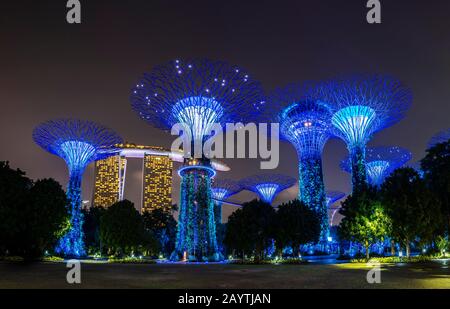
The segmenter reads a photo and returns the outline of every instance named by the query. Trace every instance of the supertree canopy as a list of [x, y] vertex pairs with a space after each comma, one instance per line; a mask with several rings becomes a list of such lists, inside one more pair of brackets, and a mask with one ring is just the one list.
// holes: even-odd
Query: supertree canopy
[[370, 76], [361, 75], [346, 79], [338, 79], [322, 83], [309, 92], [314, 97], [319, 96], [333, 107], [333, 115], [330, 121], [333, 125], [333, 133], [343, 139], [346, 143], [350, 153], [352, 169], [352, 176], [353, 190], [357, 189], [363, 185], [367, 180], [365, 164], [365, 146], [374, 133], [392, 125], [403, 118], [412, 100], [412, 93], [398, 81], [388, 76], [376, 75]]
[[[385, 178], [394, 170], [402, 166], [412, 158], [411, 152], [406, 149], [399, 147], [374, 147], [372, 148], [367, 148], [366, 153], [366, 170], [368, 178], [370, 184], [379, 187], [383, 183]], [[344, 171], [351, 172], [351, 160], [348, 155], [341, 163], [341, 167]]]
[[277, 115], [277, 120], [280, 124], [280, 129], [281, 137], [289, 142], [296, 148], [299, 160], [299, 199], [320, 215], [322, 224], [322, 229], [321, 238], [326, 240], [328, 233], [328, 216], [322, 168], [322, 152], [325, 144], [332, 135], [331, 130], [332, 111], [329, 105], [310, 95], [306, 100], [305, 97], [305, 88], [313, 86], [305, 84], [291, 84], [286, 87], [275, 91], [270, 100], [270, 106], [278, 108], [282, 106], [282, 110]]
[[34, 129], [33, 134], [34, 141], [41, 147], [65, 160], [69, 171], [69, 181], [66, 193], [70, 204], [71, 226], [70, 230], [61, 238], [57, 246], [56, 251], [67, 256], [80, 257], [86, 254], [83, 241], [83, 234], [82, 229], [83, 219], [81, 211], [82, 198], [81, 195], [81, 183], [83, 173], [88, 164], [96, 160], [102, 159], [110, 155], [110, 151], [102, 151], [105, 149], [116, 144], [122, 143], [122, 139], [114, 132], [100, 125], [88, 121], [69, 119], [61, 119], [59, 120], [54, 120], [43, 123]]
[[292, 177], [278, 174], [260, 174], [245, 178], [240, 181], [241, 186], [245, 189], [251, 191], [255, 193], [265, 202], [271, 204], [277, 194], [286, 189], [294, 185], [296, 181], [296, 179]]
[[336, 212], [339, 210], [340, 206], [332, 209], [331, 206], [337, 201], [345, 197], [345, 193], [338, 191], [326, 191], [326, 196], [327, 204], [328, 208], [331, 213], [329, 224], [331, 227], [333, 224], [332, 225]]
[[[223, 128], [227, 122], [249, 122], [255, 120], [264, 104], [263, 92], [259, 82], [252, 80], [246, 72], [224, 62], [199, 59], [186, 61], [176, 60], [157, 67], [145, 75], [132, 91], [131, 102], [134, 110], [146, 121], [156, 127], [163, 129], [169, 129], [176, 124], [182, 124], [186, 134], [190, 133], [192, 146], [203, 145], [214, 124], [220, 124]], [[183, 167], [178, 171], [181, 178], [180, 207], [176, 247], [171, 257], [173, 261], [185, 257], [193, 261], [214, 261], [222, 259], [217, 247], [216, 234], [214, 220], [214, 206], [211, 189], [211, 179], [215, 173], [211, 167], [210, 161], [203, 153], [201, 158], [186, 158]]]
[[442, 143], [447, 142], [450, 138], [450, 128], [439, 132], [433, 136], [430, 140], [428, 144], [428, 148], [431, 148], [436, 145]]
[[215, 202], [215, 217], [216, 223], [222, 223], [222, 203], [231, 196], [240, 192], [242, 188], [238, 182], [230, 179], [214, 179], [212, 186], [212, 195]]

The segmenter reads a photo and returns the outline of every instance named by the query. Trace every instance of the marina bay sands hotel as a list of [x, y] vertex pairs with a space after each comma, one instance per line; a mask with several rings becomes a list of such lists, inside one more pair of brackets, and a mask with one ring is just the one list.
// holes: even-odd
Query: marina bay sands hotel
[[[142, 169], [142, 205], [141, 212], [151, 211], [157, 209], [161, 209], [165, 211], [171, 211], [172, 207], [172, 182], [173, 162], [183, 162], [184, 159], [182, 151], [172, 151], [159, 147], [138, 145], [130, 143], [116, 145], [110, 150], [113, 155], [105, 159], [95, 162], [95, 177], [93, 198], [92, 202], [93, 206], [108, 207], [124, 198], [124, 192], [126, 181], [126, 177], [127, 158], [134, 158], [142, 159], [143, 164]], [[212, 166], [215, 170], [222, 171], [228, 171], [229, 167], [224, 164], [214, 160], [213, 159]]]

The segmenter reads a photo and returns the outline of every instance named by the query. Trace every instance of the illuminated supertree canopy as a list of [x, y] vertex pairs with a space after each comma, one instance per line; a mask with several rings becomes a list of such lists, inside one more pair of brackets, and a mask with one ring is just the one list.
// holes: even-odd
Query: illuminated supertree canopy
[[245, 178], [240, 181], [241, 186], [245, 189], [253, 192], [257, 194], [263, 201], [271, 204], [277, 194], [286, 189], [292, 186], [296, 183], [296, 179], [292, 177], [278, 174], [260, 174]]
[[354, 190], [363, 185], [367, 179], [365, 165], [365, 146], [375, 133], [394, 124], [404, 117], [412, 101], [412, 93], [402, 83], [391, 77], [379, 75], [360, 75], [350, 78], [323, 82], [310, 91], [310, 95], [315, 98], [319, 96], [333, 107], [333, 115], [331, 119], [333, 126], [333, 133], [343, 139], [346, 143], [350, 153], [352, 168], [352, 181]]
[[242, 188], [238, 182], [230, 179], [214, 179], [212, 186], [212, 195], [215, 202], [215, 217], [216, 223], [222, 223], [222, 203], [231, 196], [240, 192]]
[[447, 142], [450, 138], [450, 128], [439, 132], [433, 136], [430, 140], [428, 144], [428, 148], [431, 148], [436, 145], [442, 143]]
[[[249, 122], [254, 121], [264, 105], [263, 91], [259, 83], [249, 77], [248, 73], [241, 69], [221, 61], [214, 61], [203, 59], [186, 60], [177, 60], [158, 66], [148, 73], [144, 74], [142, 80], [132, 89], [131, 102], [133, 109], [146, 121], [153, 126], [166, 130], [179, 123], [190, 133], [193, 145], [203, 145], [214, 124], [220, 124], [223, 128], [227, 122]], [[222, 259], [217, 247], [216, 234], [214, 220], [214, 204], [212, 199], [211, 180], [215, 173], [211, 168], [209, 160], [203, 154], [201, 158], [187, 158], [179, 173], [182, 178], [180, 194], [180, 212], [176, 244], [176, 248], [171, 257], [173, 261], [185, 257], [192, 261], [216, 261]]]
[[319, 213], [322, 223], [322, 239], [326, 239], [328, 234], [328, 216], [322, 168], [322, 152], [325, 145], [328, 140], [332, 135], [331, 128], [332, 111], [329, 105], [310, 95], [306, 100], [305, 97], [305, 88], [312, 87], [312, 85], [304, 84], [290, 84], [284, 88], [276, 90], [270, 99], [270, 106], [279, 110], [281, 105], [282, 109], [280, 113], [272, 112], [277, 115], [276, 119], [280, 124], [280, 129], [281, 137], [289, 142], [296, 148], [299, 160], [299, 199], [312, 209]]
[[67, 256], [80, 257], [86, 254], [83, 241], [83, 234], [82, 229], [83, 219], [81, 211], [81, 184], [83, 172], [89, 163], [105, 158], [110, 155], [111, 151], [102, 151], [116, 144], [122, 143], [122, 139], [115, 133], [111, 130], [102, 126], [89, 121], [70, 119], [61, 119], [48, 121], [37, 126], [33, 132], [33, 138], [36, 143], [44, 149], [64, 159], [67, 165], [69, 172], [69, 180], [66, 193], [70, 204], [71, 224], [71, 228], [60, 240], [57, 246], [56, 251]]
[[[396, 169], [402, 166], [412, 158], [411, 152], [403, 148], [393, 146], [395, 147], [379, 147], [367, 148], [366, 153], [366, 170], [368, 178], [370, 184], [376, 186], [380, 186], [388, 175]], [[341, 163], [341, 168], [345, 171], [351, 173], [352, 166], [350, 157], [348, 155]]]
[[333, 204], [337, 201], [345, 197], [346, 194], [342, 192], [338, 191], [326, 191], [326, 196], [327, 204], [328, 208], [331, 213], [330, 218], [329, 225], [332, 226], [333, 224], [332, 225], [336, 212], [339, 210], [340, 206], [332, 209], [331, 206]]

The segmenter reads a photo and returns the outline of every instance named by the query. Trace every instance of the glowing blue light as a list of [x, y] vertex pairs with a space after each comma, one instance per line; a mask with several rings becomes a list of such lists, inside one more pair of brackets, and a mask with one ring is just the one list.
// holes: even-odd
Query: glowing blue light
[[368, 162], [366, 163], [367, 173], [369, 178], [369, 182], [373, 185], [378, 186], [382, 184], [385, 178], [390, 166], [389, 162], [380, 160], [381, 161], [376, 161]]
[[60, 119], [62, 120], [49, 121], [38, 126], [33, 132], [33, 138], [35, 142], [43, 148], [65, 160], [69, 171], [69, 181], [66, 192], [69, 203], [70, 219], [71, 229], [60, 239], [56, 248], [56, 252], [67, 256], [78, 257], [83, 256], [87, 253], [84, 248], [83, 235], [83, 216], [81, 210], [82, 203], [81, 194], [81, 184], [83, 172], [88, 164], [93, 161], [105, 158], [113, 153], [105, 151], [105, 147], [110, 147], [116, 144], [122, 143], [122, 139], [112, 131], [108, 129], [91, 122], [71, 119]]
[[262, 200], [268, 203], [272, 203], [273, 200], [278, 190], [279, 186], [280, 185], [276, 184], [266, 183], [267, 184], [262, 184], [255, 186], [255, 188], [259, 194]]
[[191, 131], [194, 141], [203, 141], [204, 137], [210, 134], [213, 124], [219, 122], [223, 114], [223, 110], [220, 104], [212, 98], [200, 97], [188, 97], [177, 102], [173, 107], [172, 112], [179, 122], [187, 125]]
[[223, 201], [228, 194], [229, 192], [230, 191], [224, 188], [212, 188], [213, 198], [220, 201]]
[[339, 131], [342, 138], [350, 145], [365, 145], [369, 139], [375, 128], [374, 125], [376, 118], [376, 111], [368, 106], [356, 105], [354, 106], [349, 106], [341, 109], [334, 114], [332, 118], [332, 123]]
[[216, 174], [216, 171], [212, 168], [207, 166], [201, 165], [187, 165], [185, 166], [184, 166], [178, 170], [178, 175], [181, 177], [183, 177], [187, 171], [192, 170], [203, 170], [207, 171], [209, 177], [213, 178]]

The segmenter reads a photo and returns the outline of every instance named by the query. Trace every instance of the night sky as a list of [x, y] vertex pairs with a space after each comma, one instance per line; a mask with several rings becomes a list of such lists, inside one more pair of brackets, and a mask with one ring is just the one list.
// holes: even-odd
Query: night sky
[[[366, 0], [340, 0], [278, 1], [247, 0], [205, 1], [144, 0], [116, 1], [82, 0], [82, 25], [66, 24], [66, 0], [38, 1], [16, 1], [1, 3], [0, 36], [0, 160], [8, 160], [13, 167], [21, 168], [33, 179], [53, 177], [65, 186], [68, 177], [64, 161], [44, 151], [33, 143], [31, 134], [34, 127], [45, 120], [62, 117], [71, 117], [91, 120], [115, 129], [125, 140], [141, 144], [169, 147], [173, 137], [148, 125], [132, 111], [129, 100], [130, 90], [144, 72], [156, 65], [177, 58], [205, 57], [224, 60], [245, 68], [256, 79], [260, 80], [267, 91], [293, 81], [318, 80], [349, 73], [379, 73], [392, 74], [409, 86], [414, 94], [413, 104], [405, 119], [375, 135], [369, 146], [396, 145], [408, 148], [413, 152], [413, 162], [422, 158], [428, 140], [435, 133], [450, 126], [450, 1], [382, 0], [382, 25], [369, 25], [366, 21]], [[324, 149], [324, 174], [327, 189], [350, 192], [350, 176], [339, 169], [339, 162], [347, 153], [345, 145], [341, 140], [331, 140]], [[218, 176], [236, 179], [259, 172], [259, 160], [226, 160], [233, 170]], [[130, 160], [127, 177], [126, 197], [140, 205], [139, 161]], [[281, 163], [276, 172], [297, 177], [297, 157], [291, 144], [281, 145]], [[84, 199], [88, 200], [92, 197], [93, 165], [86, 172], [83, 183]], [[280, 194], [275, 203], [294, 198], [298, 190], [294, 187]], [[234, 197], [234, 201], [243, 201], [254, 195], [242, 193]], [[178, 176], [174, 174], [174, 199], [178, 198]]]

